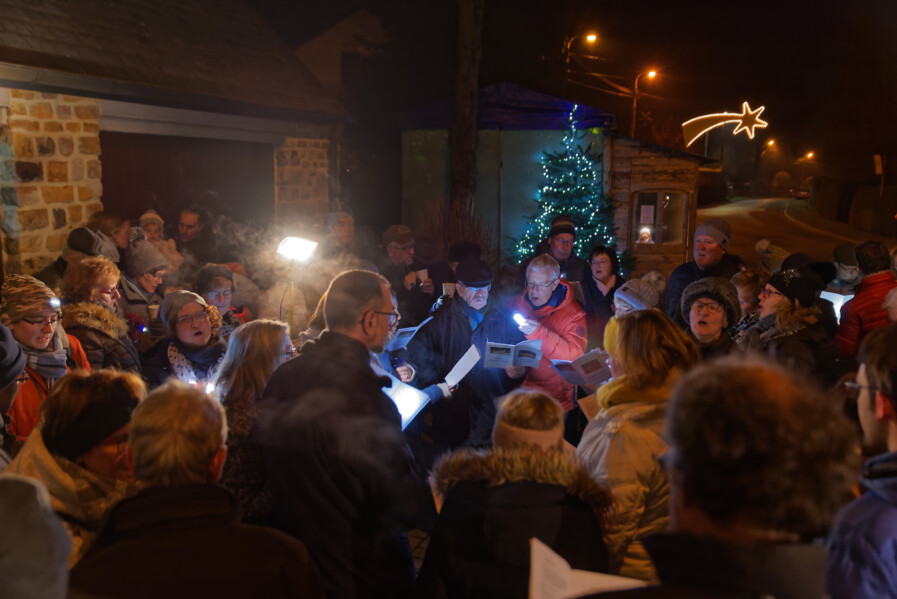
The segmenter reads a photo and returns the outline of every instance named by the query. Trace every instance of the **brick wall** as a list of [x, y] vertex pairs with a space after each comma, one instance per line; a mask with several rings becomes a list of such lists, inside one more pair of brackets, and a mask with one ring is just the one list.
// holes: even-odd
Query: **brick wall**
[[10, 93], [10, 100], [5, 123], [0, 123], [0, 198], [2, 202], [2, 226], [4, 273], [31, 273], [45, 266], [59, 255], [71, 229], [84, 224], [91, 213], [103, 209], [100, 200], [102, 193], [99, 133], [99, 102], [93, 99], [13, 89]]
[[331, 143], [326, 139], [310, 139], [288, 138], [275, 150], [275, 213], [278, 223], [318, 217], [328, 211], [329, 190], [330, 186], [328, 174], [328, 154]]

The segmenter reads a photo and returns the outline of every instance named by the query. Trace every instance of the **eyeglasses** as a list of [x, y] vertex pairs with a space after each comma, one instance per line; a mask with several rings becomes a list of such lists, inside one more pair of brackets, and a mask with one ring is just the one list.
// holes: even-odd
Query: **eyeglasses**
[[874, 394], [877, 390], [877, 388], [869, 385], [862, 385], [855, 381], [845, 381], [844, 386], [847, 390], [852, 399], [857, 399], [862, 389], [867, 389], [870, 394]]
[[759, 292], [759, 296], [762, 297], [768, 297], [772, 295], [776, 295], [783, 296], [785, 295], [776, 290], [772, 289], [764, 289]]
[[27, 318], [20, 319], [25, 322], [34, 326], [38, 326], [43, 327], [49, 324], [50, 325], [54, 326], [58, 323], [59, 319], [58, 315], [49, 317], [42, 319], [34, 320]]
[[152, 278], [156, 281], [162, 282], [165, 272], [163, 271], [154, 271], [150, 273], [149, 273]]
[[209, 291], [207, 294], [209, 298], [213, 301], [217, 301], [220, 299], [224, 299], [229, 298], [233, 295], [231, 290], [224, 290], [222, 291]]
[[117, 286], [106, 289], [100, 289], [99, 292], [100, 294], [112, 296], [118, 294]]
[[547, 290], [558, 281], [558, 279], [554, 279], [546, 283], [541, 283], [526, 281], [526, 288], [529, 289], [537, 288]]
[[611, 260], [598, 260], [590, 262], [591, 267], [592, 266], [606, 266], [611, 264]]
[[397, 323], [400, 318], [400, 313], [394, 310], [395, 311], [389, 312], [377, 311], [373, 311], [375, 314], [386, 315], [388, 316], [388, 324], [390, 327]]
[[180, 317], [176, 320], [176, 324], [181, 325], [186, 325], [196, 323], [201, 323], [205, 322], [209, 320], [209, 316], [204, 310], [193, 314], [190, 314]]
[[704, 309], [707, 309], [711, 313], [717, 314], [723, 311], [722, 306], [714, 302], [694, 302], [692, 305], [691, 310], [695, 312], [699, 312]]
[[556, 244], [566, 248], [568, 247], [572, 247], [575, 241], [571, 240], [566, 240], [555, 238], [554, 238], [552, 242]]
[[25, 384], [30, 378], [30, 377], [27, 372], [28, 371], [23, 371], [16, 380], [19, 385]]

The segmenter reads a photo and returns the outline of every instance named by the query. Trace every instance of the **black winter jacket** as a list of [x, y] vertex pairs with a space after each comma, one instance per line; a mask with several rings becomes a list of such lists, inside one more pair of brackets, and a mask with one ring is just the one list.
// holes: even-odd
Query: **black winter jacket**
[[62, 324], [66, 332], [79, 340], [84, 350], [92, 369], [113, 368], [137, 374], [141, 374], [141, 367], [137, 349], [127, 335], [128, 328], [126, 322], [104, 306], [88, 302], [62, 304]]

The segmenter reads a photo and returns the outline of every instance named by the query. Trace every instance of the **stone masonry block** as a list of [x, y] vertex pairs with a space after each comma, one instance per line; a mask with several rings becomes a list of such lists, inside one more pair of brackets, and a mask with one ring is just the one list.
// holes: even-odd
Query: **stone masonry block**
[[83, 136], [78, 138], [78, 144], [79, 152], [83, 154], [94, 155], [100, 155], [100, 141], [98, 136]]
[[60, 132], [64, 130], [62, 123], [58, 121], [48, 121], [43, 124], [43, 128], [44, 132], [48, 132], [55, 133]]
[[83, 210], [82, 206], [78, 205], [67, 207], [68, 221], [72, 223], [72, 224], [76, 224], [80, 223], [83, 217]]
[[4, 238], [7, 254], [21, 254], [37, 252], [41, 250], [41, 235], [26, 235], [17, 238], [9, 237]]
[[18, 196], [16, 188], [9, 186], [0, 187], [0, 204], [7, 206], [18, 206]]
[[14, 101], [10, 103], [10, 111], [12, 115], [27, 115], [27, 109], [26, 105], [22, 102], [16, 102]]
[[67, 219], [66, 210], [62, 208], [53, 208], [53, 229], [59, 229], [63, 227], [67, 224]]
[[35, 273], [46, 268], [49, 264], [55, 260], [55, 256], [31, 256], [21, 260], [21, 268], [20, 272], [15, 274], [28, 273]]
[[25, 206], [37, 204], [41, 202], [41, 196], [40, 189], [36, 186], [31, 185], [27, 186], [23, 185], [18, 187], [17, 193], [18, 197], [18, 206]]
[[66, 247], [68, 234], [66, 233], [55, 233], [47, 236], [45, 245], [46, 249], [55, 252], [61, 252]]
[[84, 202], [100, 198], [102, 194], [102, 185], [98, 182], [92, 182], [85, 185], [78, 185], [78, 201]]
[[97, 123], [85, 122], [82, 125], [83, 131], [89, 133], [99, 133], [99, 127]]
[[305, 182], [306, 173], [300, 169], [294, 168], [284, 167], [277, 170], [277, 176], [276, 180], [277, 184], [300, 185]]
[[74, 107], [74, 112], [76, 117], [83, 120], [97, 120], [99, 116], [99, 108], [95, 105], [79, 105]]
[[11, 90], [10, 94], [12, 98], [28, 100], [34, 99], [35, 95], [34, 92], [28, 90], [12, 89]]
[[55, 93], [51, 93], [43, 92], [40, 95], [41, 98], [55, 100], [58, 96], [59, 95]]
[[18, 129], [28, 131], [39, 131], [40, 127], [40, 122], [35, 120], [15, 119], [10, 119], [9, 125], [13, 130]]
[[65, 126], [66, 130], [70, 132], [80, 132], [81, 130], [81, 123], [79, 122], [69, 122], [65, 124]]
[[64, 96], [62, 98], [64, 102], [73, 103], [78, 103], [82, 101], [83, 99], [82, 97], [69, 95], [62, 95]]
[[52, 137], [46, 136], [39, 136], [35, 138], [37, 147], [38, 155], [43, 157], [48, 156], [53, 156], [56, 152], [56, 142]]
[[67, 119], [71, 118], [72, 113], [71, 106], [65, 105], [58, 105], [56, 111], [57, 117], [61, 119]]
[[100, 179], [102, 175], [102, 170], [100, 161], [96, 160], [87, 160], [87, 177], [90, 179]]
[[103, 205], [100, 201], [96, 201], [85, 205], [86, 214], [85, 215], [88, 219], [93, 213], [99, 212], [103, 210]]
[[48, 204], [57, 203], [70, 203], [74, 201], [74, 191], [73, 186], [69, 185], [63, 186], [43, 185], [45, 186], [41, 186], [41, 191], [44, 202]]
[[43, 168], [40, 162], [17, 161], [15, 165], [16, 176], [23, 182], [28, 182], [38, 180], [42, 180], [43, 176]]
[[45, 119], [54, 117], [51, 103], [47, 102], [37, 102], [39, 103], [31, 104], [29, 112], [30, 116], [34, 118], [40, 118]]
[[72, 137], [68, 136], [62, 136], [58, 138], [57, 144], [59, 151], [62, 156], [69, 156], [73, 153], [74, 149], [74, 141]]
[[13, 133], [13, 145], [14, 155], [18, 158], [30, 158], [34, 157], [34, 149], [33, 140], [30, 136], [19, 133]]
[[49, 161], [47, 164], [47, 182], [57, 182], [61, 183], [68, 182], [69, 179], [68, 174], [68, 163], [63, 161]]
[[71, 160], [70, 164], [71, 166], [71, 181], [76, 182], [84, 180], [85, 170], [85, 161], [81, 158], [76, 158]]
[[0, 160], [0, 184], [9, 184], [16, 181], [15, 168], [15, 160]]
[[49, 211], [45, 208], [39, 208], [41, 209], [20, 210], [18, 214], [19, 218], [20, 226], [23, 231], [37, 231], [49, 226]]

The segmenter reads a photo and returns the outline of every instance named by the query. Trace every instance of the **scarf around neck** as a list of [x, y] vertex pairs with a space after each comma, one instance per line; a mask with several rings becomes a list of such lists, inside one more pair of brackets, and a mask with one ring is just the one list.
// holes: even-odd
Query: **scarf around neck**
[[34, 371], [46, 381], [48, 391], [52, 388], [53, 384], [68, 372], [67, 363], [69, 345], [67, 336], [62, 330], [62, 325], [58, 325], [46, 349], [41, 351], [19, 344], [25, 354], [26, 366]]
[[173, 340], [168, 347], [167, 356], [171, 364], [174, 375], [183, 382], [192, 385], [209, 382], [213, 379], [224, 356], [221, 345], [216, 342], [204, 348], [193, 350], [189, 350]]

